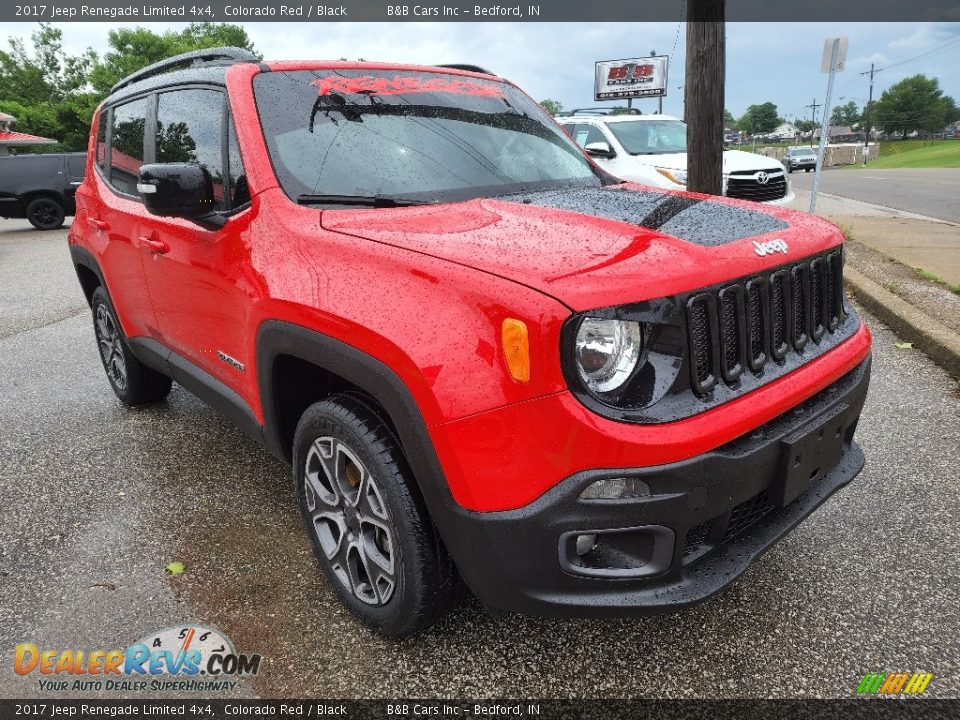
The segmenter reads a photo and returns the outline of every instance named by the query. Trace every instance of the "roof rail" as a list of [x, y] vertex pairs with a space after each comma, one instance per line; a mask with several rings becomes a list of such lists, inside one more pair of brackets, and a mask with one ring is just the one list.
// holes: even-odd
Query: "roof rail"
[[177, 55], [152, 64], [128, 76], [120, 81], [111, 88], [112, 93], [135, 82], [176, 69], [180, 66], [194, 66], [209, 63], [228, 64], [246, 62], [260, 62], [259, 58], [251, 52], [245, 49], [236, 47], [219, 47], [193, 51]]
[[578, 108], [566, 112], [565, 114], [574, 115], [580, 114], [589, 115], [612, 115], [615, 111], [619, 114], [632, 114], [639, 115], [643, 114], [639, 109], [620, 106], [610, 106], [608, 107]]
[[434, 66], [436, 67], [454, 69], [459, 70], [495, 76], [496, 74], [482, 67], [471, 64], [439, 64]]

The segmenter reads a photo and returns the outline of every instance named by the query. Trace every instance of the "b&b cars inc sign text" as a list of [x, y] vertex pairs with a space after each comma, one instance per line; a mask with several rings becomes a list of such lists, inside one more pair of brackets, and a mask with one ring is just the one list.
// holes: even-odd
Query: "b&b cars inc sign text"
[[601, 61], [595, 62], [595, 100], [604, 100], [626, 98], [667, 96], [668, 56], [654, 56], [650, 57], [618, 60]]

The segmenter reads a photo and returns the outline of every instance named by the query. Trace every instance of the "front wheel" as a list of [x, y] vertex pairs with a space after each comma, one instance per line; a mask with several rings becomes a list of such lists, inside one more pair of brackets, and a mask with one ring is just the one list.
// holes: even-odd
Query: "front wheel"
[[385, 636], [405, 637], [427, 628], [450, 609], [458, 596], [459, 577], [428, 515], [407, 462], [391, 431], [364, 397], [342, 393], [308, 407], [297, 426], [294, 442], [294, 478], [301, 513], [319, 563], [339, 599], [361, 620]]
[[27, 219], [38, 230], [53, 230], [61, 227], [65, 220], [65, 210], [61, 203], [52, 197], [40, 197], [32, 200], [27, 204], [25, 212]]

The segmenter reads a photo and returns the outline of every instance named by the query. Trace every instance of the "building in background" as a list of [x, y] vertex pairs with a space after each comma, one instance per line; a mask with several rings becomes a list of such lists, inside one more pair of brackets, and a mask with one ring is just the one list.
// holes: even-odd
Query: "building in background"
[[0, 112], [0, 156], [9, 155], [9, 147], [22, 146], [53, 145], [57, 143], [56, 140], [14, 131], [11, 126], [17, 122], [15, 116]]

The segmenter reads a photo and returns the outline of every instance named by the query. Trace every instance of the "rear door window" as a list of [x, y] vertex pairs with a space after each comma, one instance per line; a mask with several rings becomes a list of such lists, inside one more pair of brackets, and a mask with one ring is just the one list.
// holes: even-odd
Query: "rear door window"
[[100, 111], [97, 135], [96, 146], [96, 162], [102, 172], [106, 175], [107, 171], [107, 126], [109, 114], [109, 110], [105, 108]]

